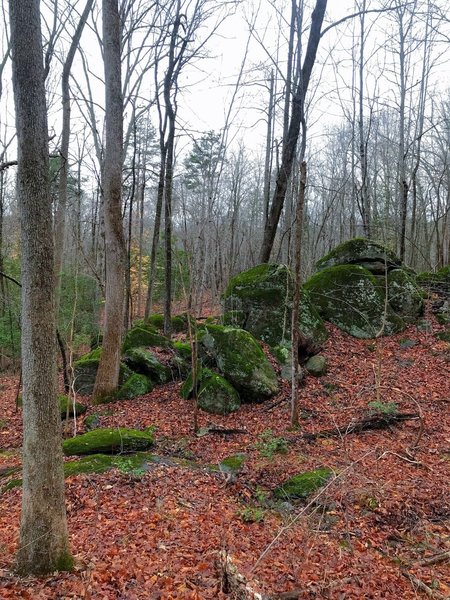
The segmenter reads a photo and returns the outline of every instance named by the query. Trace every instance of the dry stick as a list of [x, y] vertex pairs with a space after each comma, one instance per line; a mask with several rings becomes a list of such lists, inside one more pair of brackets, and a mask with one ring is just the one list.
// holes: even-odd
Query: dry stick
[[416, 587], [427, 594], [431, 598], [438, 600], [448, 600], [448, 598], [439, 592], [431, 588], [419, 579], [412, 575], [408, 572], [403, 572], [403, 575], [409, 579]]
[[324, 493], [337, 479], [340, 479], [357, 464], [366, 458], [366, 457], [375, 452], [373, 449], [368, 451], [361, 457], [352, 463], [336, 476], [311, 499], [308, 503], [292, 520], [289, 524], [281, 528], [275, 537], [266, 547], [262, 553], [261, 553], [251, 571], [252, 574], [263, 559], [269, 552], [279, 539], [286, 532], [287, 532]]
[[416, 566], [428, 566], [438, 564], [450, 560], [450, 550], [449, 550], [424, 559], [416, 563]]

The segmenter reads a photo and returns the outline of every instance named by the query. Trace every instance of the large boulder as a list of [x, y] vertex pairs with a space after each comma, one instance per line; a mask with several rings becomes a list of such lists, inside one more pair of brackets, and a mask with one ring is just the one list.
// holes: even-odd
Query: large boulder
[[66, 456], [92, 454], [104, 453], [105, 454], [117, 454], [147, 449], [153, 445], [153, 435], [150, 429], [144, 431], [122, 428], [113, 428], [101, 429], [99, 428], [84, 434], [67, 439], [63, 443], [63, 451]]
[[170, 368], [162, 364], [150, 350], [141, 347], [127, 349], [123, 360], [133, 371], [148, 376], [155, 383], [163, 384], [172, 380], [172, 374]]
[[192, 370], [180, 389], [180, 394], [185, 399], [193, 398], [195, 390], [197, 393], [197, 401], [200, 408], [205, 411], [214, 414], [228, 414], [238, 409], [241, 405], [239, 394], [227, 380], [208, 368], [201, 367], [199, 362], [196, 377], [196, 384], [194, 387], [193, 375]]
[[305, 286], [322, 317], [334, 324], [344, 331], [358, 338], [373, 338], [382, 332], [387, 335], [401, 331], [406, 327], [404, 322], [385, 301], [385, 296], [382, 288], [373, 274], [363, 267], [358, 265], [341, 265], [325, 268], [316, 273], [306, 282]]
[[391, 308], [407, 323], [413, 323], [423, 314], [424, 306], [423, 296], [414, 279], [408, 272], [403, 269], [393, 269], [388, 273], [387, 277], [388, 297]]
[[127, 380], [118, 390], [114, 397], [119, 400], [132, 399], [147, 394], [153, 390], [153, 385], [151, 381], [147, 376], [138, 373], [134, 373]]
[[227, 380], [217, 374], [213, 373], [210, 377], [202, 380], [198, 395], [198, 407], [209, 413], [224, 415], [236, 411], [240, 406], [240, 401], [239, 394]]
[[277, 393], [278, 389], [277, 377], [273, 368], [261, 348], [251, 334], [241, 329], [217, 325], [208, 325], [199, 335], [200, 348], [203, 354], [211, 360], [223, 375], [238, 391], [242, 400], [261, 402]]
[[[262, 340], [270, 345], [275, 346], [290, 338], [294, 279], [291, 272], [285, 265], [269, 264], [262, 264], [239, 274], [231, 279], [223, 296], [225, 313], [223, 322], [247, 330], [258, 339]], [[303, 354], [311, 354], [317, 352], [327, 337], [327, 332], [322, 320], [312, 304], [307, 293], [303, 289], [301, 295], [299, 321]]]
[[131, 348], [144, 347], [166, 347], [170, 346], [170, 340], [161, 334], [153, 327], [149, 325], [147, 326], [143, 324], [140, 326], [136, 326], [128, 331], [125, 337], [122, 350], [125, 352]]
[[339, 245], [316, 263], [316, 270], [319, 271], [331, 267], [343, 265], [358, 265], [363, 267], [375, 275], [383, 275], [390, 270], [401, 266], [401, 261], [391, 250], [380, 244], [364, 238], [355, 238]]
[[[97, 348], [86, 355], [84, 355], [74, 362], [74, 391], [81, 395], [88, 395], [92, 394], [94, 387], [97, 372], [102, 350], [101, 348]], [[119, 385], [122, 386], [133, 373], [125, 364], [120, 364]]]

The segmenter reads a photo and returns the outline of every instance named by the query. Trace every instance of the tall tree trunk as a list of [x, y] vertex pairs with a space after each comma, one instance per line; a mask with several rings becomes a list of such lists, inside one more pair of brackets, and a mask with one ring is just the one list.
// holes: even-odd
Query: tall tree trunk
[[260, 257], [260, 261], [264, 263], [269, 261], [279, 221], [283, 207], [288, 183], [292, 170], [301, 124], [304, 114], [304, 103], [321, 36], [321, 29], [327, 5], [327, 0], [317, 0], [312, 16], [310, 33], [305, 57], [298, 85], [293, 100], [290, 122], [286, 142], [283, 146], [281, 163], [278, 173], [270, 213], [265, 227]]
[[103, 38], [104, 42], [105, 90], [105, 157], [103, 173], [104, 209], [106, 255], [106, 295], [102, 352], [93, 393], [94, 402], [101, 402], [109, 398], [118, 388], [125, 299], [125, 275], [126, 253], [123, 229], [121, 203], [122, 199], [122, 175], [123, 105], [121, 85], [120, 24], [118, 6], [118, 0], [103, 0]]
[[292, 371], [291, 394], [291, 426], [296, 427], [299, 425], [298, 397], [299, 385], [301, 370], [299, 363], [299, 352], [300, 336], [299, 319], [301, 308], [300, 304], [301, 298], [301, 268], [302, 246], [302, 231], [304, 215], [305, 197], [307, 170], [306, 162], [302, 160], [300, 168], [300, 179], [296, 210], [295, 235], [294, 266], [294, 284], [293, 297], [292, 320]]
[[61, 442], [61, 424], [57, 399], [56, 360], [56, 332], [54, 254], [52, 223], [52, 211], [49, 178], [48, 137], [39, 0], [10, 0], [9, 4], [13, 58], [13, 76], [18, 144], [18, 169], [17, 186], [21, 216], [22, 268], [22, 362], [23, 384], [23, 484], [20, 541], [17, 559], [18, 571], [23, 574], [43, 574], [72, 567], [72, 561], [69, 550], [64, 494], [63, 460]]
[[62, 123], [61, 146], [60, 150], [61, 158], [61, 165], [59, 177], [58, 203], [55, 218], [55, 271], [57, 279], [56, 312], [58, 318], [59, 311], [59, 291], [61, 280], [61, 270], [66, 218], [68, 174], [68, 162], [70, 131], [70, 117], [71, 113], [69, 79], [74, 57], [79, 44], [84, 27], [93, 4], [94, 0], [87, 0], [84, 10], [82, 14], [74, 35], [64, 64], [61, 83], [62, 93]]

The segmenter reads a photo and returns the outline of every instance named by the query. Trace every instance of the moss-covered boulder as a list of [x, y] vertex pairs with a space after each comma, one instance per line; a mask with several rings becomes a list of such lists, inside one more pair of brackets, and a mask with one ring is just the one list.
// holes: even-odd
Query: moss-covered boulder
[[170, 346], [170, 340], [164, 336], [158, 333], [156, 329], [150, 326], [135, 326], [127, 332], [122, 349], [125, 354], [130, 348], [147, 347], [166, 347]]
[[[178, 315], [171, 316], [171, 327], [172, 331], [176, 333], [188, 331], [188, 314], [185, 312]], [[155, 313], [150, 315], [147, 320], [136, 323], [136, 325], [143, 326], [144, 328], [150, 326], [158, 330], [162, 331], [164, 327], [164, 315], [159, 313]], [[192, 317], [190, 317], [192, 325], [195, 325], [195, 321]]]
[[419, 274], [416, 280], [418, 284], [430, 292], [436, 293], [440, 295], [449, 296], [450, 294], [450, 265], [440, 269], [436, 272], [424, 272]]
[[[181, 396], [185, 399], [190, 399], [194, 394], [194, 388], [193, 371], [191, 370], [188, 375], [185, 381], [181, 387], [180, 392]], [[201, 366], [200, 361], [198, 361], [198, 364], [196, 376], [196, 390], [198, 394], [201, 385], [203, 381], [209, 378], [215, 374], [211, 369], [207, 368]]]
[[394, 268], [401, 266], [401, 260], [390, 250], [382, 245], [365, 238], [355, 238], [339, 245], [316, 263], [316, 270], [319, 271], [331, 267], [342, 265], [358, 265], [365, 268], [375, 275], [384, 275], [388, 271]]
[[403, 330], [405, 326], [404, 322], [392, 309], [389, 304], [385, 307], [385, 299], [383, 291], [373, 274], [363, 267], [358, 265], [341, 265], [323, 269], [314, 275], [306, 282], [305, 286], [322, 317], [334, 324], [344, 331], [358, 338], [373, 338], [383, 329], [383, 333], [387, 335]]
[[[255, 337], [264, 341], [273, 347], [290, 337], [294, 279], [292, 273], [285, 265], [269, 264], [263, 264], [241, 273], [231, 279], [223, 296], [224, 306], [224, 324], [246, 329]], [[300, 314], [299, 321], [301, 336], [301, 346], [305, 354], [317, 352], [328, 336], [322, 320], [310, 301], [309, 295], [302, 290], [300, 305]]]
[[[96, 348], [96, 349], [74, 361], [74, 386], [75, 392], [81, 395], [88, 395], [92, 394], [95, 382], [97, 372], [102, 350], [101, 348]], [[132, 371], [124, 364], [120, 364], [119, 385], [123, 385], [132, 374]]]
[[61, 414], [61, 418], [64, 419], [68, 416], [69, 417], [73, 417], [75, 413], [77, 416], [81, 415], [85, 413], [87, 409], [85, 405], [75, 401], [75, 407], [72, 399], [65, 395], [59, 395], [58, 398]]
[[138, 373], [134, 373], [119, 389], [115, 395], [115, 398], [119, 400], [128, 399], [132, 399], [146, 394], [153, 390], [153, 385], [151, 380], [146, 376]]
[[326, 374], [327, 370], [327, 360], [324, 356], [320, 355], [316, 355], [309, 358], [305, 365], [306, 370], [312, 375], [316, 377], [320, 377]]
[[[67, 418], [67, 415], [70, 418], [74, 416], [74, 409], [73, 400], [67, 396], [62, 394], [58, 396], [58, 401], [60, 409], [61, 417], [63, 419]], [[75, 401], [75, 412], [77, 416], [84, 414], [88, 408], [85, 405]], [[17, 405], [21, 407], [23, 404], [23, 399], [21, 393], [17, 400]]]
[[301, 499], [306, 498], [311, 494], [327, 483], [333, 473], [330, 469], [324, 468], [321, 468], [295, 475], [286, 481], [274, 490], [275, 497], [279, 499]]
[[276, 375], [273, 368], [261, 348], [251, 334], [241, 329], [216, 325], [208, 325], [199, 337], [201, 349], [217, 367], [223, 375], [238, 391], [242, 400], [260, 402], [272, 396], [278, 392], [278, 385]]
[[119, 428], [99, 428], [81, 435], [76, 436], [68, 439], [63, 442], [63, 451], [66, 456], [93, 454], [114, 454], [132, 452], [149, 449], [153, 444], [153, 435], [151, 430], [142, 431], [133, 429]]
[[239, 394], [227, 380], [217, 374], [213, 374], [208, 378], [203, 378], [200, 387], [198, 395], [198, 406], [207, 413], [224, 415], [236, 411], [240, 406], [240, 401]]
[[422, 294], [413, 277], [406, 271], [402, 269], [393, 269], [387, 274], [388, 293], [389, 303], [393, 310], [407, 323], [412, 323], [416, 321], [418, 317], [423, 314], [424, 302]]
[[163, 384], [172, 380], [172, 374], [170, 368], [162, 364], [150, 350], [137, 347], [139, 348], [131, 348], [127, 350], [124, 356], [124, 362], [134, 371], [140, 374], [148, 376], [154, 383]]

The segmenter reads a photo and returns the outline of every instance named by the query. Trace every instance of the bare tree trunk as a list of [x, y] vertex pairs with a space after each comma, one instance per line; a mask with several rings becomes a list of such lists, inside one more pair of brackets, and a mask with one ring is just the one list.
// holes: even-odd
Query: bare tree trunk
[[155, 215], [152, 243], [150, 259], [149, 276], [145, 313], [144, 318], [148, 320], [153, 302], [153, 294], [156, 276], [156, 262], [159, 243], [162, 210], [164, 197], [165, 174], [166, 158], [166, 148], [163, 140], [161, 143], [161, 159], [159, 177]]
[[18, 170], [17, 187], [21, 212], [22, 266], [22, 351], [24, 439], [23, 444], [23, 485], [20, 542], [17, 558], [17, 568], [21, 574], [44, 574], [61, 569], [70, 569], [73, 563], [69, 550], [64, 494], [63, 460], [61, 442], [61, 425], [57, 397], [56, 362], [56, 330], [54, 256], [51, 201], [49, 181], [48, 137], [39, 0], [10, 0], [9, 4], [13, 58], [13, 76], [18, 144]]
[[56, 311], [57, 317], [59, 312], [59, 290], [61, 282], [61, 270], [64, 240], [64, 236], [66, 219], [67, 197], [68, 171], [68, 160], [70, 133], [70, 117], [71, 113], [70, 100], [69, 78], [75, 54], [79, 44], [83, 30], [94, 0], [87, 0], [85, 7], [72, 40], [63, 68], [61, 85], [62, 89], [62, 123], [61, 146], [60, 150], [61, 158], [61, 165], [59, 177], [58, 204], [55, 219], [55, 271], [57, 279]]
[[291, 426], [295, 427], [299, 426], [298, 396], [299, 382], [301, 371], [299, 363], [299, 353], [300, 333], [299, 324], [301, 292], [301, 268], [302, 246], [302, 232], [305, 201], [305, 197], [307, 170], [306, 162], [303, 160], [300, 167], [300, 182], [296, 210], [295, 237], [294, 264], [294, 285], [292, 315], [292, 376], [291, 409]]
[[264, 263], [269, 261], [280, 217], [283, 207], [288, 183], [292, 170], [301, 124], [304, 114], [304, 102], [321, 37], [321, 29], [327, 5], [327, 0], [317, 0], [311, 19], [311, 26], [307, 49], [298, 85], [293, 100], [291, 116], [286, 142], [283, 146], [282, 159], [278, 173], [269, 217], [266, 223], [260, 257], [260, 261]]
[[120, 24], [117, 0], [103, 0], [103, 24], [105, 83], [106, 88], [105, 99], [105, 132], [106, 138], [103, 176], [106, 256], [106, 295], [102, 352], [93, 393], [93, 400], [98, 403], [108, 399], [118, 388], [125, 298], [125, 274], [126, 254], [123, 230], [121, 205], [122, 195], [122, 168], [123, 106], [121, 86]]

